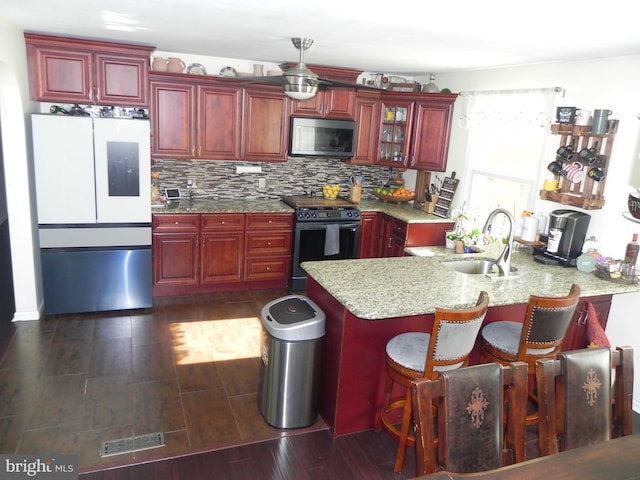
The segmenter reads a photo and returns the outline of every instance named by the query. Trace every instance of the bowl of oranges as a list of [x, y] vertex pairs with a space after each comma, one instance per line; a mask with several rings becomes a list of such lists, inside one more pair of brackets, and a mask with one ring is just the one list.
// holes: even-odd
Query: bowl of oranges
[[326, 199], [335, 199], [337, 198], [340, 191], [340, 186], [338, 185], [324, 185], [323, 188], [323, 197]]
[[402, 187], [397, 189], [392, 188], [376, 187], [372, 192], [374, 196], [375, 196], [384, 202], [402, 204], [400, 203], [405, 203], [415, 199], [416, 197], [415, 192], [409, 190]]

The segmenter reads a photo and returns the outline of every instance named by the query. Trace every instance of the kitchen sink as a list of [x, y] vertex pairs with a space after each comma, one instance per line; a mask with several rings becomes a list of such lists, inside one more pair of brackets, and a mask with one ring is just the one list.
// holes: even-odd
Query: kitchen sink
[[451, 261], [442, 262], [442, 265], [461, 273], [471, 275], [483, 275], [496, 280], [517, 278], [521, 276], [521, 273], [514, 267], [510, 267], [510, 272], [508, 276], [499, 276], [495, 261], [484, 259], [471, 259], [467, 260]]

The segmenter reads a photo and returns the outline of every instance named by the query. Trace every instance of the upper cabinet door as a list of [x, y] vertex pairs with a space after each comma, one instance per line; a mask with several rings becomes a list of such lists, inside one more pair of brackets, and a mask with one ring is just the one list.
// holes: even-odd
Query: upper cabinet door
[[356, 155], [348, 162], [353, 164], [370, 165], [376, 161], [378, 153], [378, 132], [380, 125], [380, 95], [376, 92], [359, 92], [356, 97], [356, 123], [357, 127], [356, 148]]
[[132, 57], [108, 54], [95, 54], [96, 72], [96, 84], [95, 99], [97, 103], [104, 104], [142, 106], [148, 105], [148, 57]]
[[293, 102], [293, 116], [299, 116], [315, 118], [326, 118], [351, 120], [355, 119], [356, 109], [356, 94], [354, 90], [346, 89], [331, 89], [333, 90], [320, 92], [315, 96], [308, 100]]
[[84, 103], [92, 103], [93, 83], [93, 56], [88, 52], [71, 52], [65, 49], [58, 49], [54, 47], [35, 48], [28, 45], [29, 70], [31, 98], [35, 100], [57, 102]]
[[241, 160], [241, 127], [242, 105], [242, 88], [233, 86], [227, 87], [200, 86], [198, 89], [197, 116], [198, 147], [197, 158], [229, 160]]
[[243, 148], [242, 160], [250, 161], [286, 161], [287, 157], [289, 107], [289, 103], [280, 88], [256, 87], [246, 87], [244, 95], [243, 124], [243, 134], [242, 138]]
[[438, 101], [419, 101], [415, 102], [414, 123], [414, 133], [412, 139], [411, 153], [409, 167], [413, 169], [443, 172], [446, 170], [447, 159], [451, 126], [454, 99]]
[[159, 158], [191, 158], [195, 157], [194, 112], [194, 101], [195, 89], [194, 85], [185, 83], [159, 81], [151, 80], [151, 101], [152, 155]]

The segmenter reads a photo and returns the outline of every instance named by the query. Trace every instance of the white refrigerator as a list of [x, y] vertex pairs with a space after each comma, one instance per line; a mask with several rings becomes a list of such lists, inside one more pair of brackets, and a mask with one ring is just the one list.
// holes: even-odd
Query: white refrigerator
[[143, 308], [152, 307], [151, 213], [150, 200], [150, 128], [148, 120], [137, 120], [37, 114], [32, 116], [32, 131], [39, 231], [43, 276], [45, 314], [59, 314]]

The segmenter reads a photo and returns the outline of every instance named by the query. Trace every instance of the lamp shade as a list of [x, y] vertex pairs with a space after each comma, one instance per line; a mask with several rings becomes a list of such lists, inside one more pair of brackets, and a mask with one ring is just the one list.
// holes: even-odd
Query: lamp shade
[[284, 93], [288, 96], [297, 100], [304, 100], [312, 98], [317, 94], [318, 88], [318, 78], [316, 74], [304, 66], [304, 64], [300, 64], [293, 68], [283, 73], [284, 83]]

